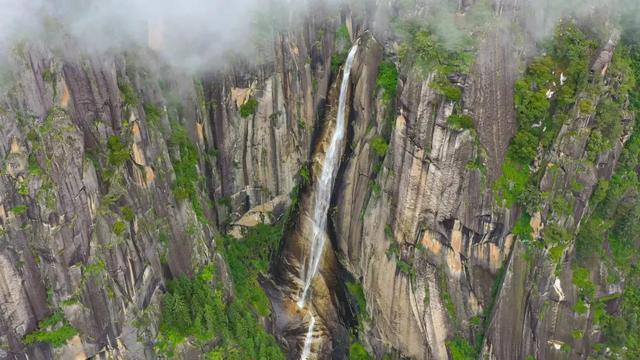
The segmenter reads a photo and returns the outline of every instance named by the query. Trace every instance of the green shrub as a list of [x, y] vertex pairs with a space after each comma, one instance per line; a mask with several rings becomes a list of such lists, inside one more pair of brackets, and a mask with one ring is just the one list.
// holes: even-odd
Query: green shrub
[[149, 102], [144, 102], [143, 105], [144, 111], [146, 116], [146, 120], [151, 124], [156, 125], [158, 124], [161, 118], [162, 114], [162, 110], [153, 104]]
[[368, 184], [371, 189], [372, 193], [375, 197], [378, 197], [382, 191], [382, 189], [380, 185], [377, 181], [373, 180], [369, 180]]
[[595, 162], [602, 153], [607, 150], [611, 148], [611, 143], [606, 139], [605, 139], [600, 130], [596, 129], [591, 132], [589, 136], [589, 142], [587, 142], [587, 157], [590, 161]]
[[114, 167], [119, 167], [131, 158], [131, 156], [128, 148], [124, 146], [118, 136], [113, 135], [108, 138], [107, 144], [108, 152], [108, 160], [110, 165]]
[[451, 340], [446, 342], [447, 348], [452, 360], [472, 360], [476, 359], [476, 354], [475, 350], [471, 344], [465, 339], [457, 335], [455, 338]]
[[122, 216], [124, 220], [128, 222], [132, 222], [135, 218], [135, 214], [133, 210], [131, 208], [127, 207], [122, 207], [120, 210]]
[[622, 113], [623, 104], [608, 98], [601, 102], [598, 106], [596, 114], [596, 128], [608, 142], [612, 144], [616, 142], [621, 135], [623, 130], [622, 121], [623, 116]]
[[47, 318], [39, 322], [38, 329], [31, 333], [26, 335], [23, 340], [25, 344], [31, 344], [37, 342], [50, 344], [54, 347], [59, 347], [65, 345], [68, 340], [77, 335], [77, 331], [64, 317], [62, 310], [58, 310]]
[[42, 79], [46, 82], [50, 83], [53, 86], [55, 86], [55, 82], [57, 77], [55, 72], [50, 69], [51, 68], [46, 68], [42, 73]]
[[454, 304], [450, 294], [449, 295], [448, 287], [446, 281], [446, 274], [442, 271], [438, 274], [439, 286], [439, 290], [440, 298], [444, 306], [448, 316], [449, 320], [457, 327], [457, 317], [455, 304]]
[[529, 178], [529, 173], [527, 168], [513, 161], [509, 158], [506, 158], [502, 166], [502, 175], [498, 178], [494, 184], [494, 192], [498, 194], [502, 201], [502, 206], [510, 207], [518, 201], [521, 197], [526, 188]]
[[392, 239], [386, 252], [386, 254], [387, 258], [391, 260], [395, 257], [397, 259], [399, 259], [400, 252], [400, 248], [398, 243], [394, 240]]
[[458, 85], [451, 84], [444, 80], [445, 81], [432, 83], [431, 85], [437, 93], [444, 96], [447, 100], [456, 102], [461, 100], [462, 96], [462, 90]]
[[[640, 183], [637, 172], [640, 161], [640, 130], [637, 119], [633, 131], [620, 156], [614, 173], [610, 180], [601, 180], [590, 201], [593, 211], [590, 216], [582, 221], [576, 244], [576, 252], [580, 266], [574, 267], [572, 282], [579, 288], [580, 297], [574, 308], [577, 313], [584, 314], [588, 312], [587, 302], [591, 302], [591, 311], [593, 322], [601, 327], [605, 342], [596, 345], [601, 354], [605, 348], [615, 357], [629, 359], [640, 358], [640, 323], [637, 316], [640, 312], [640, 272], [638, 265], [638, 248], [640, 244], [638, 225], [640, 214], [638, 207], [638, 195], [640, 191]], [[628, 91], [629, 106], [631, 111], [637, 112], [640, 108], [640, 90], [633, 80], [640, 79], [640, 48], [635, 46], [618, 46], [609, 72], [613, 82], [611, 89], [618, 93], [598, 105], [596, 112], [596, 126], [591, 134], [600, 133], [598, 136], [613, 143], [620, 134], [623, 103], [625, 97], [624, 88]], [[609, 267], [610, 278], [606, 281], [618, 282], [620, 278], [624, 278], [624, 288], [621, 299], [617, 304], [617, 311], [611, 315], [607, 313], [606, 304], [612, 297], [594, 298], [595, 286], [591, 280], [589, 270], [598, 260]], [[598, 153], [603, 147], [591, 145], [592, 153]], [[615, 84], [624, 78], [622, 85]]]
[[240, 107], [239, 111], [242, 118], [246, 118], [255, 114], [259, 104], [257, 100], [253, 97], [249, 97]]
[[382, 95], [385, 102], [391, 102], [396, 96], [397, 87], [398, 79], [398, 73], [395, 65], [391, 62], [382, 62], [378, 68], [378, 75], [376, 81], [377, 86], [383, 91]]
[[448, 117], [447, 121], [450, 127], [456, 130], [468, 129], [473, 128], [473, 119], [470, 115], [462, 114], [453, 114]]
[[127, 82], [119, 81], [118, 86], [120, 91], [123, 104], [127, 106], [134, 106], [138, 104], [138, 97], [133, 87]]
[[333, 74], [337, 74], [340, 69], [345, 62], [348, 54], [344, 53], [334, 53], [331, 58], [331, 70]]
[[602, 251], [602, 245], [606, 236], [606, 233], [611, 224], [606, 223], [600, 218], [596, 216], [593, 216], [580, 225], [581, 226], [577, 236], [576, 245], [576, 252], [578, 259], [583, 260], [591, 258], [601, 255]]
[[581, 295], [588, 299], [593, 299], [595, 292], [595, 286], [590, 278], [590, 273], [588, 269], [581, 267], [576, 267], [573, 269], [572, 282], [580, 291]]
[[578, 299], [576, 303], [573, 308], [574, 312], [580, 315], [583, 315], [587, 313], [589, 309], [587, 305], [584, 301], [583, 299]]
[[518, 131], [512, 140], [511, 144], [509, 147], [508, 153], [509, 157], [519, 163], [527, 165], [533, 161], [536, 155], [539, 141], [537, 137], [529, 132], [525, 131]]
[[336, 40], [339, 42], [343, 42], [348, 45], [351, 41], [348, 28], [345, 24], [342, 24], [337, 28], [336, 33]]
[[27, 210], [29, 208], [25, 205], [19, 205], [14, 207], [9, 211], [12, 213], [17, 216], [24, 214]]
[[579, 109], [581, 113], [587, 114], [591, 114], [593, 111], [593, 104], [590, 100], [586, 99], [581, 99], [579, 102]]
[[179, 156], [173, 156], [172, 159], [173, 168], [176, 179], [172, 188], [177, 201], [182, 201], [188, 199], [190, 200], [194, 211], [199, 221], [206, 224], [206, 220], [203, 207], [200, 201], [198, 192], [198, 188], [200, 181], [200, 177], [198, 172], [199, 156], [198, 150], [189, 138], [186, 131], [183, 126], [177, 123], [173, 123], [170, 144], [175, 151], [176, 149]]
[[562, 259], [562, 257], [566, 248], [566, 245], [562, 244], [558, 244], [556, 245], [552, 245], [549, 249], [549, 259], [555, 264], [559, 264]]
[[522, 214], [516, 223], [513, 228], [512, 233], [517, 236], [521, 239], [527, 241], [531, 241], [532, 239], [531, 233], [532, 235], [533, 230], [530, 224], [531, 217], [527, 214]]
[[384, 228], [384, 231], [386, 238], [390, 240], [394, 240], [393, 230], [392, 227], [388, 224], [386, 224]]
[[536, 80], [528, 78], [516, 80], [514, 100], [518, 118], [518, 122], [521, 129], [528, 130], [530, 129], [532, 125], [539, 121], [544, 121], [548, 116], [548, 111], [550, 107], [550, 103], [545, 94], [544, 90], [535, 91], [531, 89], [534, 88], [533, 84]]
[[518, 199], [519, 203], [523, 205], [525, 209], [528, 214], [534, 214], [540, 210], [542, 201], [542, 195], [538, 187], [533, 185], [529, 183], [520, 195]]
[[373, 360], [374, 358], [370, 355], [369, 354], [364, 347], [360, 342], [354, 341], [350, 346], [349, 351], [349, 355], [348, 359], [351, 360]]
[[467, 73], [473, 58], [473, 54], [465, 49], [471, 40], [467, 38], [457, 44], [457, 46], [451, 46], [447, 45], [426, 26], [414, 20], [400, 23], [398, 27], [402, 40], [399, 47], [398, 54], [402, 63], [407, 64], [411, 64], [425, 76], [435, 70], [442, 75], [448, 75], [449, 73], [458, 72]]
[[409, 277], [409, 278], [412, 282], [415, 278], [415, 269], [412, 264], [402, 259], [398, 256], [396, 256], [396, 261], [397, 269], [402, 273]]
[[560, 244], [565, 245], [572, 239], [572, 235], [566, 229], [559, 225], [555, 223], [549, 223], [544, 229], [544, 237], [545, 243], [551, 246], [559, 245]]
[[121, 221], [116, 221], [113, 226], [112, 231], [115, 235], [120, 236], [126, 231], [127, 227], [126, 223], [125, 223]]
[[582, 330], [576, 329], [575, 328], [572, 332], [572, 336], [575, 340], [579, 340], [583, 338], [584, 334]]
[[308, 185], [311, 183], [311, 179], [310, 170], [309, 164], [303, 164], [298, 172], [299, 177], [301, 178], [303, 186], [304, 185]]
[[104, 271], [106, 267], [104, 261], [100, 259], [92, 263], [87, 264], [83, 268], [83, 276], [86, 277], [90, 277], [98, 275]]
[[356, 301], [358, 314], [358, 319], [359, 323], [367, 319], [368, 317], [366, 306], [366, 300], [365, 296], [364, 291], [361, 284], [357, 282], [353, 281], [347, 281], [346, 286], [347, 290]]
[[18, 194], [24, 196], [30, 195], [29, 194], [29, 189], [27, 181], [22, 181], [19, 185], [17, 191]]
[[42, 170], [38, 162], [37, 157], [37, 156], [33, 153], [29, 155], [28, 160], [28, 172], [30, 176], [39, 176], [42, 174]]
[[373, 151], [377, 156], [382, 157], [386, 155], [389, 146], [385, 139], [383, 137], [379, 136], [375, 136], [371, 141], [370, 145]]
[[556, 213], [556, 214], [568, 216], [573, 212], [573, 203], [572, 198], [567, 199], [567, 194], [557, 194], [553, 199], [553, 201], [551, 205], [552, 211]]
[[562, 22], [556, 29], [554, 35], [554, 40], [549, 48], [551, 54], [559, 65], [561, 67], [565, 69], [565, 73], [568, 77], [568, 85], [577, 84], [586, 81], [587, 75], [586, 70], [591, 60], [591, 55], [598, 49], [599, 45], [597, 41], [589, 38], [574, 22]]

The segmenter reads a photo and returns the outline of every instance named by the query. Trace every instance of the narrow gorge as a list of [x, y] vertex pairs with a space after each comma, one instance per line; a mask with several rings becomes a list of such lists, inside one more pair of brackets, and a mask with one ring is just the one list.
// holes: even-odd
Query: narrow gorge
[[640, 359], [640, 126], [640, 3], [634, 0], [580, 1], [504, 0], [266, 0], [155, 2], [144, 0], [121, 1], [26, 0], [1, 4], [7, 15], [0, 26], [0, 349], [0, 359], [378, 359], [455, 360]]

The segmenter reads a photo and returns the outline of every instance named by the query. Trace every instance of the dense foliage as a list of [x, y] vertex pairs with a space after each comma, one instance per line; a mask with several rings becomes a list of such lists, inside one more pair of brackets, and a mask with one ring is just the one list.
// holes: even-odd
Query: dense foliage
[[[640, 273], [638, 249], [640, 245], [640, 181], [637, 170], [640, 165], [640, 130], [637, 119], [640, 114], [640, 88], [632, 82], [633, 78], [640, 79], [640, 44], [631, 44], [627, 42], [627, 46], [617, 52], [615, 60], [617, 64], [613, 71], [624, 69], [628, 78], [630, 110], [635, 113], [636, 126], [622, 153], [613, 177], [608, 181], [601, 181], [591, 200], [595, 210], [582, 224], [576, 242], [577, 264], [573, 270], [573, 282], [579, 290], [579, 298], [573, 309], [578, 313], [592, 312], [594, 321], [603, 329], [605, 336], [605, 343], [596, 345], [594, 349], [603, 351], [607, 347], [625, 359], [640, 359], [640, 288]], [[621, 303], [614, 313], [605, 312], [606, 304], [615, 299], [618, 295], [595, 298], [595, 287], [589, 269], [595, 261], [603, 261], [608, 269], [607, 283], [617, 283], [624, 278], [624, 289]]]
[[[544, 171], [552, 173], [561, 171], [559, 164], [546, 163], [538, 156], [551, 146], [569, 115], [591, 119], [586, 148], [586, 161], [596, 165], [600, 155], [614, 146], [623, 133], [626, 103], [628, 98], [630, 110], [637, 112], [640, 103], [635, 79], [640, 78], [640, 53], [635, 46], [619, 46], [607, 71], [606, 81], [602, 81], [600, 74], [590, 74], [588, 67], [597, 47], [593, 40], [573, 24], [564, 22], [557, 30], [544, 55], [533, 60], [528, 67], [524, 77], [516, 83], [515, 102], [519, 128], [509, 147], [500, 178], [493, 185], [502, 206], [520, 205], [526, 210], [512, 231], [527, 243], [531, 241], [529, 219], [540, 207], [542, 198], [548, 200], [550, 216], [545, 223], [544, 242], [548, 257], [555, 263], [559, 263], [565, 250], [574, 238], [573, 233], [554, 220], [561, 216], [571, 216], [575, 203], [570, 193], [556, 194], [552, 197], [539, 191], [537, 185]], [[594, 346], [597, 351], [612, 351], [623, 358], [634, 359], [640, 356], [640, 301], [637, 289], [640, 284], [637, 250], [640, 245], [640, 183], [637, 172], [640, 161], [640, 131], [636, 128], [627, 143], [611, 180], [600, 180], [589, 203], [593, 211], [581, 222], [575, 245], [578, 260], [572, 265], [572, 281], [578, 290], [578, 299], [573, 308], [576, 314], [591, 316], [594, 324], [604, 332], [605, 343]], [[598, 297], [594, 271], [604, 261], [608, 269], [602, 285], [617, 284], [624, 278], [624, 290], [621, 304], [618, 309], [610, 304], [619, 294]], [[582, 329], [574, 329], [572, 335], [577, 342], [586, 334]], [[574, 180], [569, 186], [572, 193], [581, 191], [583, 186]]]
[[[548, 148], [566, 119], [566, 114], [576, 101], [575, 96], [577, 90], [584, 86], [587, 80], [588, 64], [598, 44], [587, 37], [578, 27], [571, 23], [565, 23], [558, 27], [545, 55], [534, 59], [529, 65], [523, 78], [516, 82], [514, 100], [517, 114], [518, 130], [509, 147], [502, 169], [502, 176], [494, 183], [494, 191], [499, 197], [501, 205], [508, 207], [518, 203], [529, 207], [525, 191], [530, 183], [534, 189], [536, 180], [530, 168], [540, 149]], [[567, 78], [560, 82], [560, 77]]]
[[277, 247], [282, 234], [281, 226], [260, 225], [248, 230], [246, 235], [241, 241], [225, 237], [221, 242], [233, 281], [235, 293], [233, 299], [226, 296], [221, 284], [214, 285], [216, 276], [214, 266], [208, 266], [202, 269], [195, 278], [181, 277], [169, 282], [163, 304], [159, 338], [156, 348], [160, 353], [172, 355], [176, 346], [187, 339], [194, 345], [203, 347], [207, 344], [215, 345], [208, 357], [215, 359], [285, 359], [274, 338], [266, 332], [258, 318], [269, 314], [270, 308], [268, 300], [258, 282], [259, 273], [266, 271], [272, 253]]

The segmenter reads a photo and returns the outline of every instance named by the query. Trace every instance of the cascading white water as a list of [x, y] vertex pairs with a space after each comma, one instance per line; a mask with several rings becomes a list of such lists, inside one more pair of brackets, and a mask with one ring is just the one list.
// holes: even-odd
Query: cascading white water
[[322, 254], [326, 237], [326, 233], [327, 213], [330, 201], [335, 178], [340, 161], [342, 150], [342, 144], [346, 131], [345, 120], [347, 93], [351, 69], [358, 45], [356, 43], [350, 50], [344, 66], [343, 75], [340, 89], [338, 110], [335, 129], [328, 148], [326, 152], [321, 174], [316, 187], [315, 200], [315, 206], [312, 219], [313, 225], [312, 243], [311, 243], [309, 260], [306, 267], [304, 275], [305, 279], [302, 293], [297, 303], [299, 308], [303, 308], [309, 288], [318, 269]]
[[[316, 185], [315, 204], [312, 221], [313, 231], [309, 257], [304, 274], [304, 287], [297, 304], [299, 308], [304, 308], [306, 297], [318, 268], [324, 247], [326, 236], [327, 213], [330, 201], [335, 178], [340, 161], [346, 128], [346, 101], [351, 69], [358, 46], [357, 42], [351, 49], [345, 62], [340, 90], [337, 116], [335, 129], [325, 156], [321, 174]], [[311, 318], [304, 343], [301, 360], [307, 360], [310, 354], [316, 318], [310, 310]]]
[[314, 317], [312, 313], [311, 315], [311, 319], [310, 321], [308, 330], [306, 335], [304, 344], [303, 351], [301, 355], [301, 360], [307, 360], [311, 350], [311, 345], [313, 336], [313, 332], [315, 324], [315, 315]]

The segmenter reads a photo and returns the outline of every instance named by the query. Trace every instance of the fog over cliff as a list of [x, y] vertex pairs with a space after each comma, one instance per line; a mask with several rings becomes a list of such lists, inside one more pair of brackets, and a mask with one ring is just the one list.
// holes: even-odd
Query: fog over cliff
[[265, 0], [241, 0], [237, 1], [215, 0], [187, 0], [178, 2], [167, 0], [117, 0], [95, 1], [59, 0], [29, 0], [23, 1], [1, 0], [0, 4], [5, 16], [0, 26], [0, 52], [5, 52], [18, 42], [25, 40], [42, 40], [50, 44], [59, 44], [69, 37], [79, 42], [79, 47], [84, 51], [101, 52], [126, 49], [131, 47], [151, 45], [159, 51], [172, 63], [186, 69], [198, 69], [204, 67], [213, 67], [229, 54], [252, 55], [254, 50], [265, 44], [272, 34], [293, 19], [292, 12], [302, 9], [303, 1]]
[[[387, 23], [394, 12], [384, 8], [407, 6], [406, 2], [390, 2], [375, 0], [188, 0], [178, 2], [169, 0], [22, 0], [0, 0], [3, 17], [0, 27], [0, 54], [4, 54], [20, 42], [26, 40], [41, 40], [52, 46], [72, 37], [83, 51], [103, 52], [150, 45], [171, 63], [185, 70], [200, 70], [216, 68], [228, 61], [229, 57], [238, 55], [256, 60], [261, 48], [268, 46], [275, 33], [290, 28], [307, 15], [313, 15], [313, 7], [327, 5], [335, 10], [342, 5], [377, 9], [377, 22]], [[525, 0], [519, 6], [528, 8], [526, 22], [531, 38], [539, 40], [548, 36], [559, 19], [569, 16], [582, 17], [605, 13], [621, 13], [634, 20], [640, 15], [640, 3], [634, 0]], [[421, 3], [424, 10], [419, 16], [431, 25], [447, 43], [455, 44], [460, 36], [453, 30], [453, 15], [469, 7], [468, 2], [449, 0], [412, 0], [407, 3]], [[481, 0], [476, 2], [482, 4], [488, 1]]]

